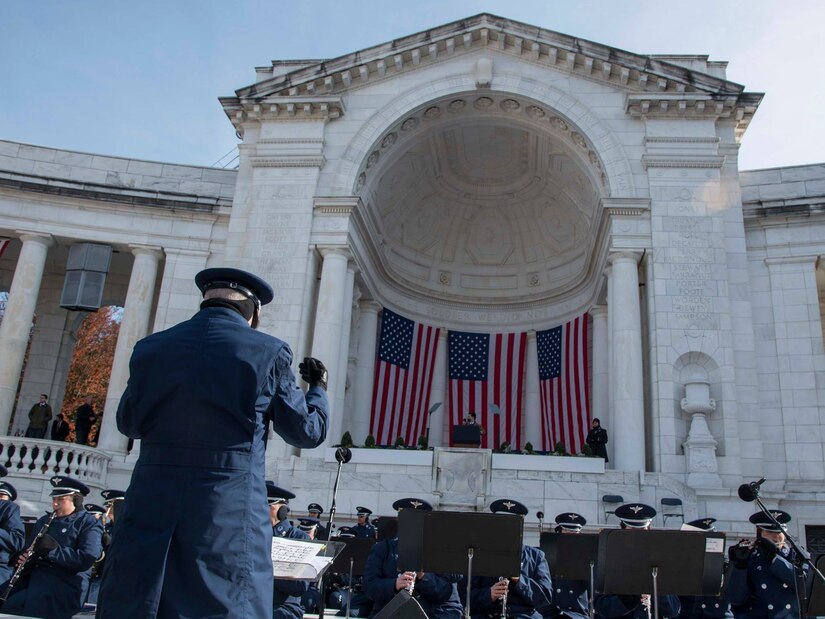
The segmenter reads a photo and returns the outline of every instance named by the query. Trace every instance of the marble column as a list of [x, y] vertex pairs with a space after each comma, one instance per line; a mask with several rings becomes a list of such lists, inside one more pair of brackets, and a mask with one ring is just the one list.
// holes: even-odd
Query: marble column
[[148, 334], [149, 324], [153, 302], [159, 262], [164, 254], [159, 247], [130, 246], [134, 256], [134, 260], [127, 292], [125, 304], [115, 351], [103, 415], [98, 438], [98, 447], [106, 451], [118, 454], [126, 454], [128, 439], [118, 431], [116, 424], [116, 413], [121, 396], [127, 385], [129, 374], [129, 361], [135, 344]]
[[168, 328], [189, 319], [198, 311], [202, 296], [194, 282], [195, 275], [205, 267], [210, 252], [203, 250], [192, 250], [173, 248], [164, 248], [165, 260], [152, 332], [157, 332]]
[[[613, 349], [613, 322], [615, 311], [613, 296], [612, 268], [608, 265], [605, 270], [605, 274], [607, 287], [607, 354], [607, 386], [608, 390], [607, 399], [607, 407], [604, 416], [600, 417], [603, 427], [608, 428], [614, 415], [613, 392], [613, 385], [615, 377], [612, 367]], [[615, 463], [614, 446], [613, 441], [609, 441], [607, 447], [608, 456], [611, 463]]]
[[613, 416], [608, 430], [611, 434], [615, 452], [615, 469], [629, 471], [645, 471], [644, 406], [641, 325], [639, 294], [638, 264], [639, 254], [635, 252], [618, 252], [610, 255], [612, 266], [612, 304], [610, 309], [613, 310], [612, 363]]
[[537, 350], [537, 335], [535, 330], [527, 332], [525, 391], [525, 407], [524, 412], [526, 416], [524, 426], [524, 438], [520, 447], [522, 450], [527, 442], [531, 443], [534, 450], [543, 450], [542, 439], [541, 408], [539, 388], [539, 380]]
[[343, 419], [346, 413], [344, 407], [347, 377], [351, 327], [352, 319], [355, 267], [351, 262], [347, 267], [342, 308], [343, 312], [340, 336], [340, 348], [337, 366], [339, 370], [338, 375], [332, 378], [335, 382], [336, 401], [333, 408], [338, 412], [332, 420], [332, 434], [333, 444], [338, 444], [344, 431], [350, 430], [352, 418]]
[[447, 375], [448, 330], [442, 327], [439, 331], [439, 336], [434, 364], [432, 382], [429, 401], [429, 409], [437, 403], [441, 403], [439, 407], [431, 414], [428, 421], [429, 426], [429, 446], [442, 446], [449, 445], [449, 436], [446, 432], [445, 423], [445, 416], [448, 408]]
[[359, 305], [360, 320], [358, 330], [358, 343], [354, 398], [352, 416], [353, 420], [351, 434], [355, 443], [362, 445], [369, 431], [376, 357], [378, 311], [382, 308], [379, 304], [371, 300], [362, 300]]
[[594, 306], [589, 312], [593, 320], [592, 343], [592, 408], [591, 413], [592, 417], [598, 417], [605, 424], [607, 420], [608, 406], [609, 373], [607, 310], [606, 306]]
[[[339, 442], [340, 436], [334, 436], [334, 429], [340, 426], [340, 421], [336, 422], [335, 417], [341, 413], [336, 407], [339, 386], [344, 384], [341, 380], [346, 367], [339, 367], [344, 314], [344, 304], [350, 302], [345, 297], [347, 282], [347, 267], [350, 253], [344, 248], [326, 248], [321, 250], [323, 261], [317, 304], [311, 356], [321, 360], [327, 367], [329, 374], [328, 397], [330, 404], [330, 420], [327, 436], [321, 447], [328, 447]], [[319, 449], [309, 453], [323, 458], [323, 451]]]
[[12, 416], [14, 402], [30, 334], [48, 251], [55, 243], [51, 235], [28, 233], [22, 233], [20, 237], [23, 244], [17, 263], [7, 302], [6, 309], [0, 329], [0, 434], [6, 434]]

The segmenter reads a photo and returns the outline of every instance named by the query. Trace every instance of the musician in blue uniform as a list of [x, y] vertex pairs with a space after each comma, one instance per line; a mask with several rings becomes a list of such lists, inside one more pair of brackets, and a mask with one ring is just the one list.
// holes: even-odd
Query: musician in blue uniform
[[329, 540], [329, 532], [321, 521], [321, 516], [324, 511], [321, 505], [315, 502], [308, 504], [307, 511], [310, 518], [314, 518], [318, 520], [318, 524], [315, 529], [314, 539], [321, 540]]
[[[462, 615], [462, 607], [456, 585], [461, 576], [418, 572], [399, 572], [397, 563], [398, 555], [398, 540], [397, 536], [380, 541], [373, 546], [367, 560], [363, 582], [366, 594], [374, 603], [370, 617], [375, 617], [401, 590], [413, 588], [413, 595], [430, 619], [459, 619]], [[392, 507], [399, 511], [403, 509], [414, 509], [432, 511], [432, 507], [428, 502], [413, 498], [405, 498], [395, 502]]]
[[357, 523], [351, 527], [352, 530], [356, 537], [377, 539], [377, 530], [375, 526], [369, 522], [369, 516], [373, 513], [370, 509], [360, 506], [356, 506], [357, 519]]
[[[4, 613], [51, 619], [69, 619], [81, 610], [92, 566], [102, 553], [102, 527], [99, 521], [83, 509], [83, 497], [89, 494], [89, 488], [79, 481], [65, 476], [54, 476], [50, 481], [53, 487], [51, 494], [54, 517], [44, 535], [34, 544], [34, 554], [30, 561], [30, 572], [18, 580], [2, 609]], [[40, 532], [49, 521], [51, 514], [46, 514], [37, 521], [34, 531]], [[18, 566], [25, 561], [25, 556], [21, 554], [17, 560]]]
[[[500, 616], [504, 597], [506, 594], [506, 616], [510, 618], [523, 619], [541, 619], [543, 613], [549, 613], [553, 599], [553, 587], [547, 561], [542, 550], [522, 543], [521, 554], [521, 566], [519, 576], [507, 578], [483, 577], [473, 577], [472, 581], [470, 610], [474, 618], [482, 619], [491, 615]], [[529, 513], [525, 505], [512, 499], [499, 499], [490, 504], [490, 510], [497, 514], [505, 514], [523, 518]]]
[[799, 573], [796, 553], [787, 545], [784, 530], [791, 517], [788, 513], [780, 510], [771, 510], [771, 514], [779, 523], [778, 527], [761, 511], [751, 515], [750, 520], [757, 528], [756, 540], [745, 540], [730, 548], [729, 555], [732, 564], [727, 589], [727, 598], [733, 606], [735, 615], [755, 619], [792, 619], [800, 616], [798, 597], [799, 575], [808, 586], [810, 573], [806, 564]]
[[95, 563], [92, 568], [90, 576], [89, 584], [85, 598], [85, 603], [97, 604], [96, 603], [99, 590], [106, 553], [111, 541], [111, 532], [107, 528], [109, 524], [106, 517], [107, 509], [103, 506], [91, 503], [88, 503], [83, 506], [85, 511], [91, 515], [100, 522], [103, 527], [102, 544], [102, 551], [101, 556]]
[[[141, 448], [108, 557], [99, 602], [102, 619], [144, 619], [156, 617], [262, 617], [272, 612], [271, 525], [267, 514], [264, 466], [268, 424], [292, 446], [312, 448], [324, 441], [328, 425], [327, 373], [322, 363], [309, 357], [299, 366], [302, 378], [311, 385], [304, 395], [291, 371], [292, 353], [287, 343], [257, 330], [262, 306], [272, 301], [275, 292], [262, 278], [238, 269], [212, 268], [199, 272], [194, 280], [205, 297], [195, 317], [137, 342], [130, 361], [130, 377], [117, 412], [118, 429], [127, 436], [141, 441]], [[157, 514], [158, 504], [166, 505], [162, 519]]]
[[[596, 596], [594, 605], [596, 613], [601, 615], [606, 619], [649, 619], [654, 613], [652, 594], [648, 593], [633, 592], [624, 595], [608, 594], [601, 594]], [[657, 513], [653, 507], [640, 503], [630, 503], [619, 507], [613, 512], [620, 521], [621, 529], [638, 530], [641, 536], [645, 530], [650, 529], [653, 519]], [[679, 597], [673, 595], [662, 595], [657, 598], [659, 615], [662, 619], [669, 619], [677, 617], [680, 611]]]
[[[553, 585], [553, 599], [549, 612], [542, 611], [543, 619], [587, 619], [589, 607], [588, 597], [589, 593], [589, 581], [563, 579], [553, 575], [552, 579]], [[566, 512], [556, 516], [555, 520], [556, 524], [555, 532], [565, 534], [579, 534], [586, 523], [586, 519], [578, 513]], [[553, 570], [551, 565], [551, 575]]]
[[[294, 493], [277, 486], [272, 482], [267, 481], [267, 500], [269, 507], [273, 536], [277, 537], [302, 540], [310, 540], [309, 534], [292, 524], [288, 518], [289, 511], [288, 501], [295, 498]], [[305, 610], [302, 604], [302, 597], [309, 591], [310, 581], [275, 578], [273, 582], [274, 591], [273, 600], [273, 611], [272, 615], [274, 619], [300, 619], [304, 615]]]
[[[725, 596], [719, 596], [679, 596], [681, 609], [678, 619], [735, 619]], [[717, 531], [714, 525], [716, 519], [707, 517], [685, 523], [689, 526], [702, 531]]]
[[[12, 557], [23, 549], [25, 544], [25, 528], [21, 518], [19, 506], [15, 503], [17, 496], [17, 492], [13, 485], [7, 482], [0, 481], [0, 594], [5, 591], [9, 579], [15, 569], [9, 564]], [[6, 468], [0, 465], [0, 478], [7, 474]]]

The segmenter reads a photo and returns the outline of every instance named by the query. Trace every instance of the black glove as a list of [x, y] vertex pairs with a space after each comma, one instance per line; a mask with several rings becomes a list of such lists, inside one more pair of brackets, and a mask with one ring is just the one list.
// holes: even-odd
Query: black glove
[[765, 557], [768, 562], [772, 562], [776, 556], [779, 550], [778, 546], [770, 540], [766, 538], [762, 537], [759, 541], [759, 547], [761, 554]]
[[310, 357], [305, 357], [303, 361], [299, 365], [299, 371], [303, 380], [308, 383], [311, 387], [316, 386], [320, 386], [327, 391], [328, 377], [328, 373], [326, 368], [320, 360]]
[[46, 556], [49, 552], [59, 546], [58, 542], [50, 535], [46, 534], [35, 543], [34, 552], [38, 557]]
[[750, 559], [753, 553], [753, 548], [740, 544], [730, 547], [728, 552], [730, 560], [733, 564], [735, 568], [742, 569], [747, 568]]

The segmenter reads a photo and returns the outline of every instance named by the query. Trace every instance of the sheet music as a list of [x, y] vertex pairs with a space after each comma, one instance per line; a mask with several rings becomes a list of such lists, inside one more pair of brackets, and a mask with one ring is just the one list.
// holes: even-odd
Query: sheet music
[[278, 537], [272, 539], [271, 557], [273, 565], [273, 574], [275, 578], [309, 580], [316, 580], [332, 562], [334, 557], [317, 556], [318, 551], [324, 548], [324, 544]]

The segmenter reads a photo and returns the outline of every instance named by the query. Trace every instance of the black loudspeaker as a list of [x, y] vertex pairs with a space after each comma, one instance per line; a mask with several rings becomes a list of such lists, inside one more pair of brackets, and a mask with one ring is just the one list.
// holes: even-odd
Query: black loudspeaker
[[112, 250], [111, 246], [89, 243], [74, 244], [70, 249], [66, 267], [66, 275], [62, 292], [60, 306], [73, 311], [95, 311], [100, 308], [106, 276], [110, 265]]
[[373, 619], [428, 619], [426, 614], [416, 599], [413, 598], [406, 590], [402, 590], [386, 605], [376, 615]]

